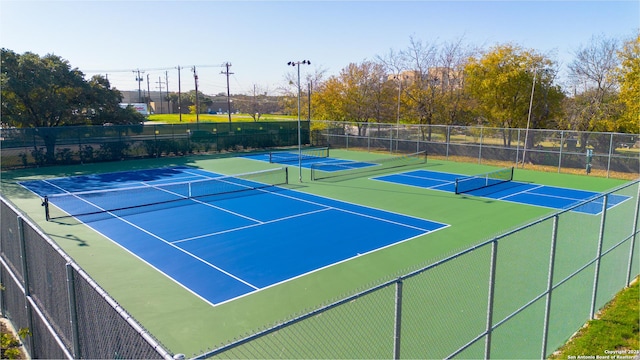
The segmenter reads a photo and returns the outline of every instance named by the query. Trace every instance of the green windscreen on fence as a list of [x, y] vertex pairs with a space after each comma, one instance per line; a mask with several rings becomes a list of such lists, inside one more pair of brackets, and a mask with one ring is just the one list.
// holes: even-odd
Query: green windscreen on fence
[[[2, 151], [2, 169], [48, 165], [63, 165], [122, 160], [136, 158], [151, 158], [165, 156], [177, 156], [198, 153], [241, 151], [298, 145], [298, 123], [294, 121], [271, 121], [267, 122], [156, 124], [117, 125], [109, 126], [72, 126], [41, 128], [21, 128], [3, 129], [0, 144]], [[309, 145], [309, 121], [300, 122], [300, 144]]]

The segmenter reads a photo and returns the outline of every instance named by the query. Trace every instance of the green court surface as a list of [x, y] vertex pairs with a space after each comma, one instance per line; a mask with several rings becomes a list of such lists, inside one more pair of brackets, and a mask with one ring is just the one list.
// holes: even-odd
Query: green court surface
[[[2, 176], [2, 193], [33, 219], [104, 289], [138, 321], [172, 352], [194, 355], [354, 293], [421, 267], [551, 213], [552, 209], [474, 197], [370, 180], [380, 172], [332, 182], [311, 181], [309, 169], [302, 169], [303, 182], [299, 184], [297, 164], [291, 164], [288, 187], [303, 192], [448, 224], [447, 228], [358, 257], [214, 307], [195, 296], [178, 284], [158, 272], [114, 243], [83, 225], [67, 222], [63, 223], [47, 222], [40, 200], [16, 183], [20, 181], [57, 177], [182, 165], [190, 166], [224, 174], [237, 174], [281, 166], [239, 157], [202, 156], [129, 161], [62, 167], [52, 167], [4, 172]], [[514, 180], [546, 185], [601, 192], [617, 187], [627, 181], [577, 175], [536, 172], [524, 169], [515, 169]], [[490, 166], [430, 159], [427, 163], [409, 167], [461, 174], [478, 174], [497, 169]], [[364, 161], [389, 156], [385, 154], [331, 149], [331, 157]], [[315, 230], [311, 228], [291, 229], [289, 236], [301, 242], [305, 242], [305, 235]], [[395, 168], [381, 174], [405, 172], [406, 168]], [[319, 223], [316, 227], [331, 227], [331, 224]], [[540, 233], [546, 235], [551, 229], [543, 228]], [[478, 274], [478, 281], [484, 281], [484, 274]], [[190, 227], [186, 222], [175, 227]], [[275, 241], [265, 237], [264, 242]], [[474, 282], [467, 278], [464, 283]], [[544, 264], [541, 271], [546, 274]]]

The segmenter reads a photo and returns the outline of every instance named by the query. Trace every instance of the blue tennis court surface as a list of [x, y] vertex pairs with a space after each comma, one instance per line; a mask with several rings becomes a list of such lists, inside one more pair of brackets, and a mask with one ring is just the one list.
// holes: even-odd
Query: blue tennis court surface
[[[40, 196], [49, 195], [55, 213], [88, 213], [94, 208], [96, 213], [73, 216], [78, 220], [105, 236], [209, 303], [215, 305], [255, 292], [338, 263], [444, 228], [445, 224], [307, 194], [276, 186], [224, 193], [208, 197], [186, 198], [181, 187], [170, 187], [175, 183], [208, 179], [222, 179], [231, 186], [245, 186], [247, 182], [234, 180], [214, 173], [187, 167], [170, 168], [62, 178], [20, 183]], [[140, 197], [130, 188], [144, 190], [145, 201], [162, 201], [173, 195], [177, 201], [124, 209], [100, 212], [109, 208], [114, 201], [122, 203], [124, 207], [138, 203]], [[57, 203], [54, 194], [61, 194], [74, 192]], [[110, 192], [105, 189], [124, 189]]]
[[303, 168], [310, 168], [314, 164], [323, 164], [322, 171], [328, 172], [332, 172], [378, 166], [378, 164], [359, 161], [348, 160], [329, 157], [323, 157], [303, 156], [300, 161], [299, 161], [297, 152], [294, 151], [290, 152], [279, 152], [277, 156], [273, 158], [268, 154], [255, 154], [244, 156], [247, 158], [254, 160], [266, 162], [270, 162], [297, 167], [299, 162]]
[[[565, 209], [598, 195], [598, 193], [594, 192], [549, 186], [513, 181], [510, 181], [470, 191], [463, 195], [476, 196], [505, 201], [557, 209]], [[455, 193], [455, 180], [468, 177], [468, 175], [423, 170], [405, 172], [372, 178], [375, 180]], [[595, 215], [602, 211], [603, 204], [602, 199], [574, 209], [572, 211]], [[607, 209], [611, 208], [630, 198], [626, 196], [612, 194], [608, 196]]]

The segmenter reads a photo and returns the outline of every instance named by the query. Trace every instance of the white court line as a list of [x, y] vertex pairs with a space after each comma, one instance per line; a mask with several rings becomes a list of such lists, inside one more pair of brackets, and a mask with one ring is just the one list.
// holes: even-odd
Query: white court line
[[211, 236], [214, 236], [226, 233], [229, 233], [237, 231], [255, 227], [266, 224], [275, 223], [286, 220], [290, 219], [309, 215], [330, 210], [327, 206], [326, 208], [316, 210], [308, 212], [302, 213], [297, 214], [285, 217], [262, 222], [255, 224], [248, 225], [234, 228], [206, 234], [196, 236], [179, 240], [171, 241], [172, 244], [176, 244], [199, 239]]
[[88, 201], [81, 199], [91, 205], [110, 215], [114, 218], [119, 220], [147, 234], [180, 251], [209, 266], [221, 272], [246, 285], [255, 289], [259, 289], [259, 288], [221, 268], [220, 268], [209, 262], [179, 247], [174, 245], [170, 242], [159, 236], [131, 222], [127, 220]]
[[[511, 194], [505, 196], [497, 199], [497, 200], [501, 200], [506, 199], [510, 197], [518, 195], [527, 193], [533, 190], [545, 187], [544, 185], [538, 185], [538, 186], [518, 192]], [[538, 194], [533, 194], [536, 195]]]
[[[210, 207], [241, 217], [258, 223], [261, 223], [261, 221], [232, 211], [215, 205], [198, 200], [194, 198], [190, 198], [185, 196], [165, 189], [153, 187], [154, 186], [150, 186], [151, 188], [163, 191], [173, 195], [175, 195], [182, 198], [186, 200], [190, 200], [196, 203], [197, 203]], [[151, 204], [149, 205], [153, 205], [155, 204]]]
[[[345, 209], [337, 208], [329, 205], [316, 202], [280, 193], [271, 192], [272, 194], [315, 205], [329, 208], [335, 210], [355, 215], [369, 218], [384, 222], [402, 226], [422, 231], [428, 232], [432, 232], [434, 230], [425, 229], [421, 228], [411, 225], [397, 222], [382, 218], [353, 211]], [[407, 217], [412, 217], [404, 214], [395, 213], [390, 211], [378, 209], [358, 204], [356, 204], [340, 200], [330, 199], [319, 195], [313, 194], [308, 194], [316, 197], [323, 198], [333, 201], [342, 202], [359, 207], [372, 209], [402, 216]], [[413, 218], [422, 220], [437, 224], [448, 226], [449, 225], [429, 220], [414, 217]], [[293, 189], [289, 191], [295, 192]]]
[[[385, 219], [372, 215], [368, 215], [350, 210], [338, 208], [325, 204], [278, 192], [270, 191], [267, 189], [255, 189], [263, 193], [280, 196], [305, 203], [316, 205], [323, 208], [314, 211], [302, 213], [273, 220], [266, 222], [262, 222], [239, 228], [226, 231], [236, 231], [245, 228], [253, 227], [268, 223], [278, 222], [297, 217], [304, 216], [329, 210], [335, 210], [381, 221], [418, 230], [422, 233], [413, 237], [378, 248], [371, 251], [366, 254], [383, 249], [450, 226], [450, 225], [411, 216], [352, 203], [345, 201], [337, 200], [313, 194], [303, 194], [328, 200], [364, 208], [372, 209], [409, 218], [419, 219], [423, 221], [427, 221], [433, 224], [442, 225], [437, 229], [430, 230], [419, 227]], [[234, 297], [216, 304], [214, 304], [198, 295], [181, 283], [165, 273], [155, 265], [151, 264], [112, 239], [110, 240], [115, 243], [168, 277], [178, 284], [213, 306], [216, 306], [254, 293], [257, 291], [275, 286], [280, 284], [332, 266], [353, 259], [354, 257], [348, 258], [291, 278], [260, 288], [225, 270], [199, 257], [194, 254], [175, 245], [178, 242], [182, 242], [195, 239], [201, 237], [210, 236], [213, 234], [202, 235], [202, 236], [170, 242], [157, 235], [138, 226], [108, 211], [104, 212], [123, 222], [136, 228], [193, 258], [222, 273], [246, 285], [255, 290], [239, 296]], [[195, 202], [197, 202], [223, 210], [226, 210], [212, 205], [192, 199]], [[205, 175], [197, 174], [200, 176], [213, 179], [217, 177], [209, 177]], [[83, 199], [82, 200], [102, 210], [101, 208]], [[228, 212], [239, 216], [247, 217], [227, 210]], [[285, 189], [290, 192], [297, 193], [295, 190]], [[242, 184], [231, 182], [232, 184], [242, 186]], [[111, 239], [103, 234], [107, 239]], [[97, 233], [101, 233], [95, 229]]]
[[[246, 285], [255, 289], [259, 289], [259, 288], [231, 273], [179, 247], [174, 245], [170, 242], [159, 236], [107, 210], [91, 202], [76, 196], [73, 196], [80, 200], [100, 210], [121, 221], [126, 223], [151, 236], [165, 243], [203, 263], [221, 272]], [[255, 221], [259, 221], [218, 207], [212, 206], [212, 207], [223, 210], [228, 212]], [[52, 184], [45, 180], [43, 181], [67, 193], [74, 194], [69, 192], [54, 184]], [[168, 193], [179, 196], [185, 199], [187, 198], [179, 194], [168, 191], [164, 189], [159, 189]], [[195, 202], [211, 206], [211, 205], [194, 199], [190, 199]], [[85, 223], [82, 220], [75, 218], [83, 223]]]
[[397, 173], [395, 174], [385, 175], [381, 177], [394, 175], [426, 180], [441, 182], [442, 183], [426, 187], [418, 185], [402, 183], [394, 181], [379, 179], [381, 178], [370, 178], [370, 180], [383, 182], [393, 184], [412, 187], [422, 189], [428, 189], [432, 190], [445, 191], [437, 188], [443, 187], [449, 185], [455, 184], [455, 181], [452, 181], [434, 178], [414, 175], [409, 175], [405, 173]]

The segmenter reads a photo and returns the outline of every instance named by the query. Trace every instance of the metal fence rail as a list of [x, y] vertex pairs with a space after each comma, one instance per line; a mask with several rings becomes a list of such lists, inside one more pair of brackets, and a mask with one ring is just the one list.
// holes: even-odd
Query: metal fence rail
[[356, 148], [371, 151], [384, 151], [406, 153], [427, 150], [430, 155], [437, 155], [445, 157], [462, 157], [477, 159], [478, 163], [496, 161], [546, 166], [557, 168], [559, 173], [563, 169], [585, 169], [604, 171], [608, 177], [611, 172], [628, 173], [640, 175], [640, 134], [604, 133], [554, 130], [493, 128], [473, 126], [421, 125], [401, 125], [382, 123], [359, 123], [324, 121], [313, 121], [312, 143], [337, 148]]
[[[640, 253], [637, 242], [639, 237], [640, 180], [636, 180], [614, 190], [479, 244], [420, 269], [320, 308], [200, 355], [195, 358], [451, 358], [546, 358], [609, 301], [621, 289], [628, 285], [640, 272]], [[603, 209], [599, 215], [591, 215], [574, 210], [595, 205]], [[628, 200], [609, 209], [607, 203], [610, 196], [625, 196]]]
[[26, 328], [32, 333], [23, 341], [31, 358], [89, 358], [172, 359], [172, 355], [160, 344], [82, 270], [74, 261], [32, 222], [0, 195], [0, 213], [2, 225], [0, 240], [0, 283], [4, 289], [0, 294], [0, 314], [10, 320], [17, 329]]

